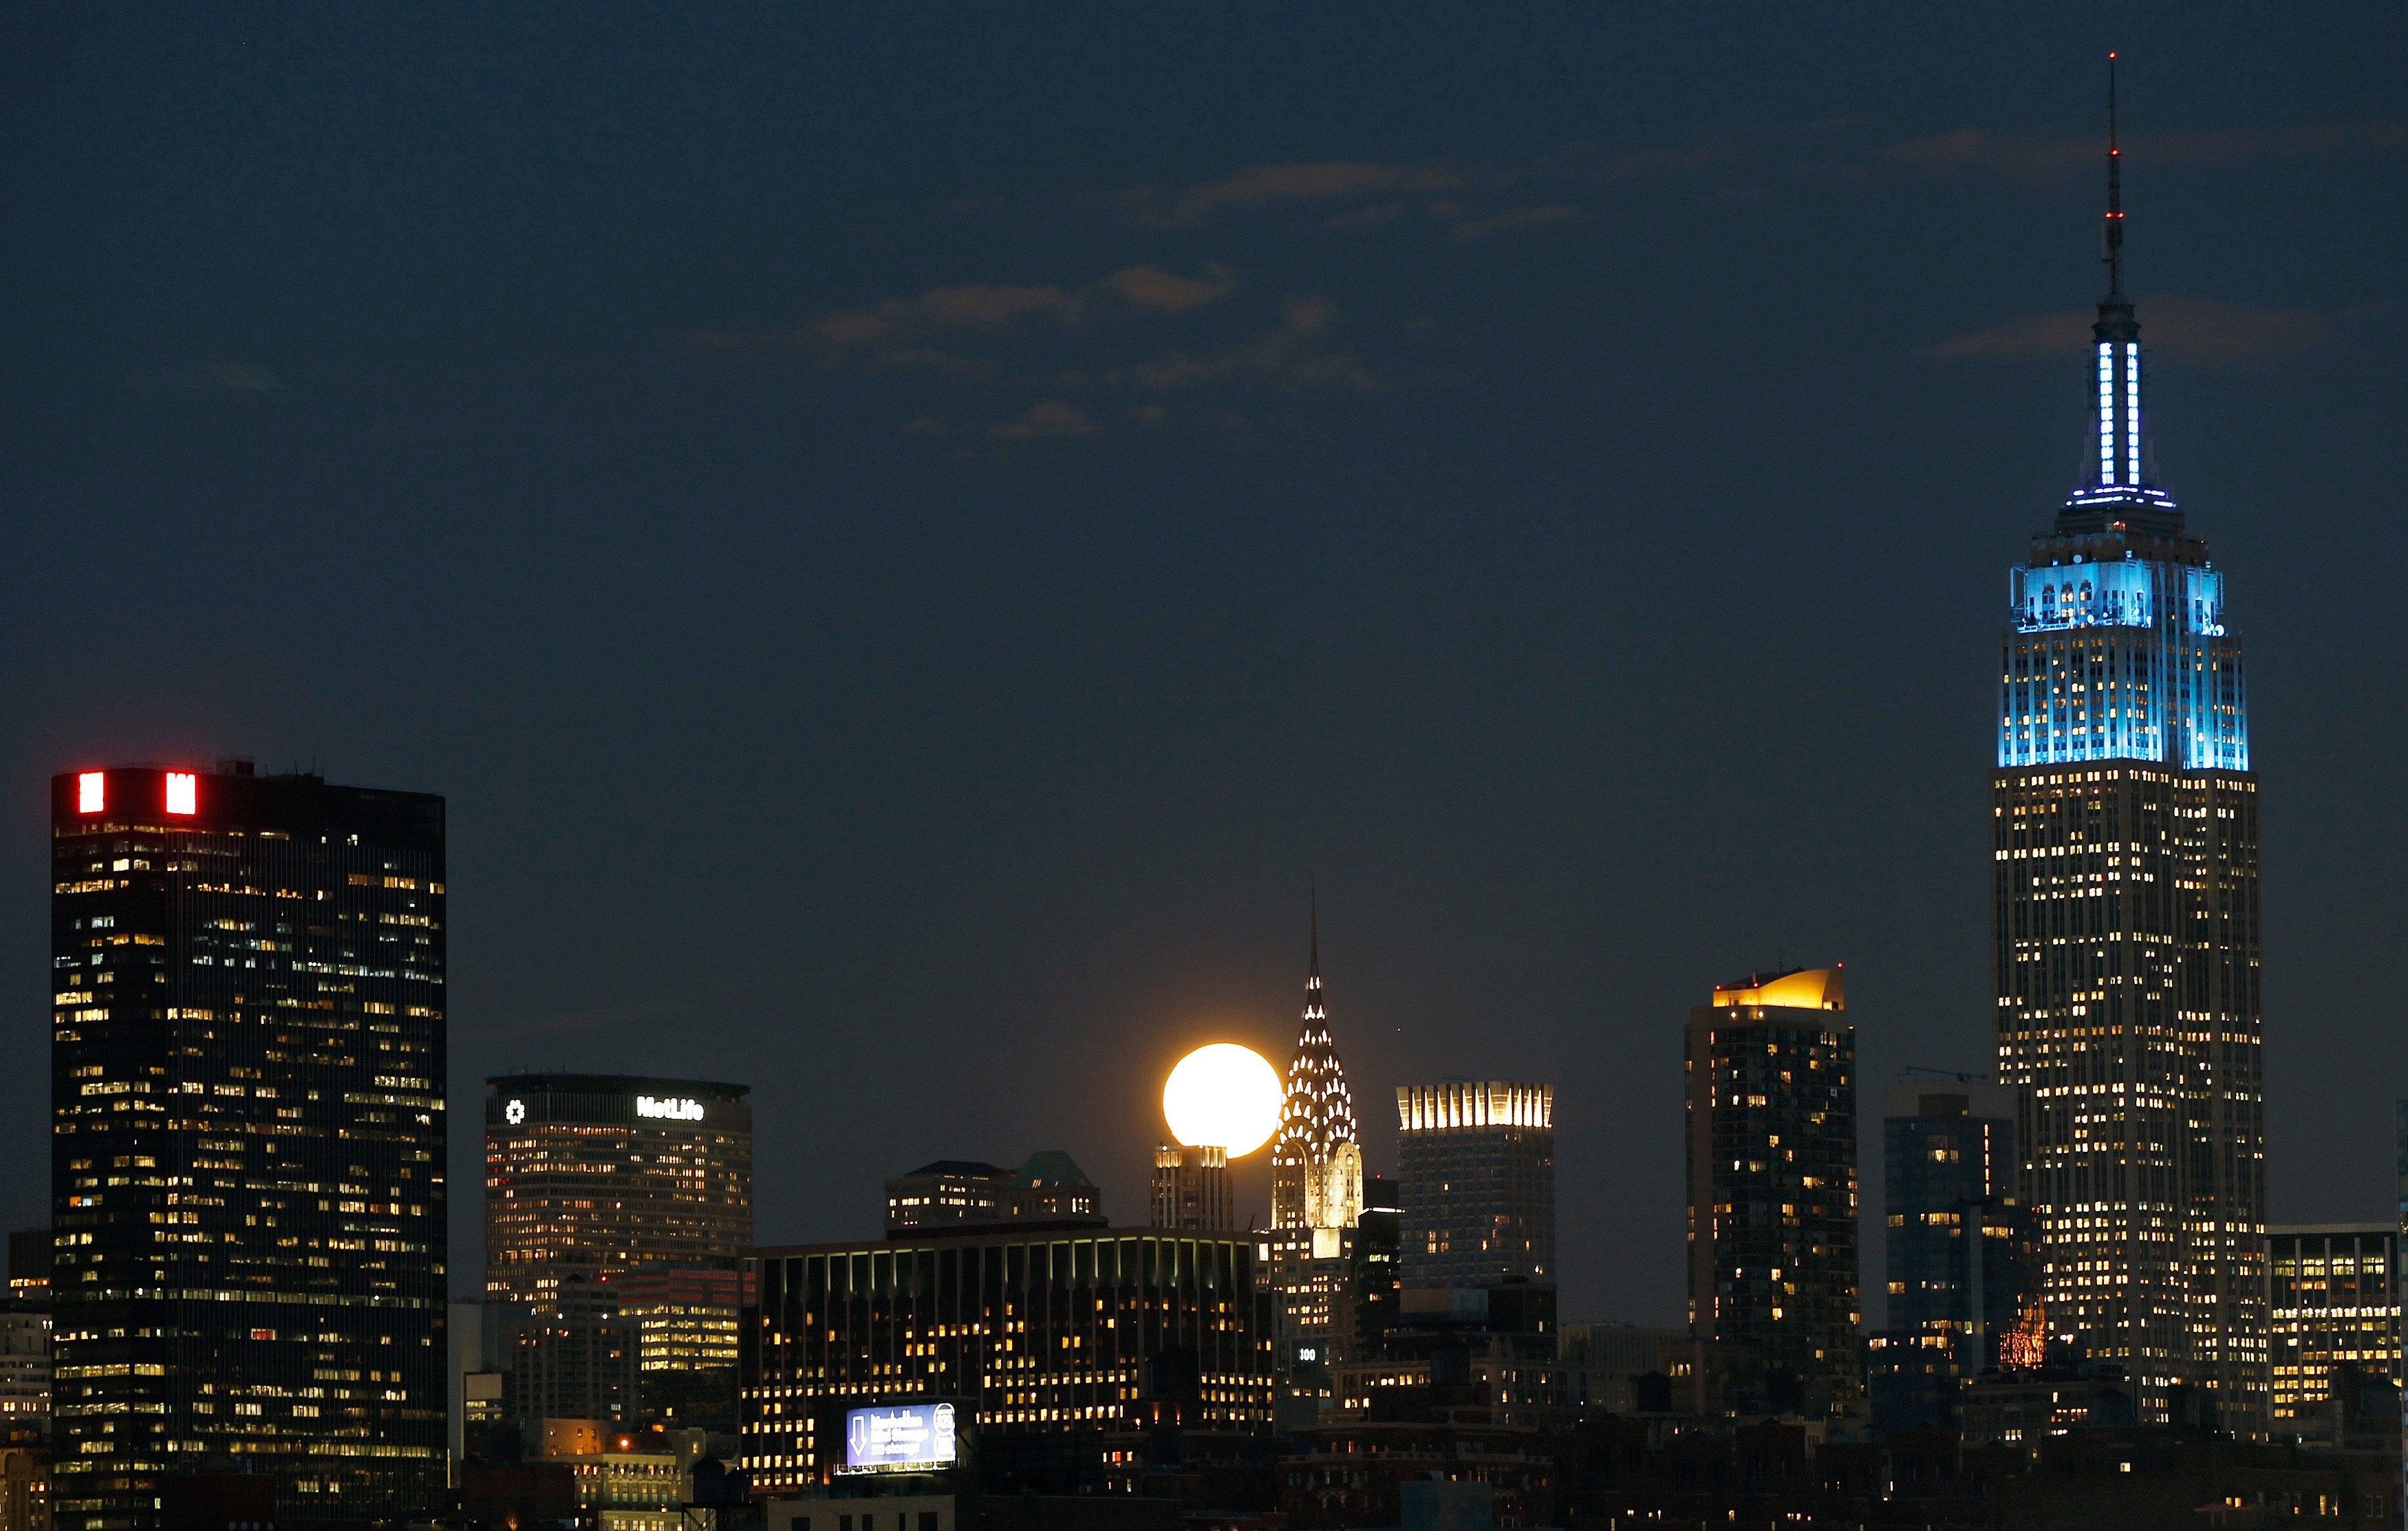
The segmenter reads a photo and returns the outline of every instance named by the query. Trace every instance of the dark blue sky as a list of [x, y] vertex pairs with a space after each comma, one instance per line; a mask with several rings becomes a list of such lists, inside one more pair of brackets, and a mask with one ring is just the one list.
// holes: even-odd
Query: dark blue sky
[[1680, 1314], [1679, 1023], [1715, 980], [1775, 963], [1845, 960], [1869, 1092], [1906, 1064], [1984, 1067], [1989, 1033], [1985, 792], [2005, 572], [2076, 477], [2086, 428], [2079, 319], [2095, 297], [2102, 54], [2124, 50], [2129, 239], [2162, 475], [2230, 573], [2264, 787], [2272, 1214], [2280, 1221], [2388, 1215], [2392, 1096], [2408, 1093], [2401, 1006], [2383, 979], [2402, 941], [2401, 674], [2408, 134], [2402, 11], [2369, 6], [814, 8], [787, 14], [570, 7], [13, 11], [1, 36], [7, 654], [0, 937], [10, 1220], [43, 1215], [46, 776], [81, 763], [245, 753], [452, 800], [455, 1287], [474, 1285], [479, 1081], [509, 1066], [687, 1071], [755, 1084], [765, 1241], [868, 1232], [881, 1177], [933, 1158], [1068, 1149], [1138, 1222], [1160, 1072], [1189, 1043], [1228, 1037], [1284, 1058], [1301, 995], [1306, 879], [1320, 877], [1329, 1009], [1379, 1169], [1393, 1166], [1393, 1086], [1458, 1073], [1555, 1083], [1568, 1317], [1670, 1321]]

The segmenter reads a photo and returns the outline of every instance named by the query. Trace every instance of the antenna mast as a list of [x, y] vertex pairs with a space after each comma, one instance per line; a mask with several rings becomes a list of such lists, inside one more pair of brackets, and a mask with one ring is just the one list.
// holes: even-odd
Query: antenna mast
[[2110, 140], [2108, 154], [2108, 200], [2102, 226], [2102, 259], [2110, 269], [2110, 300], [2120, 299], [2123, 293], [2122, 270], [2123, 219], [2120, 198], [2120, 151], [2117, 129], [2116, 93], [2116, 52], [2111, 50], [2108, 104]]

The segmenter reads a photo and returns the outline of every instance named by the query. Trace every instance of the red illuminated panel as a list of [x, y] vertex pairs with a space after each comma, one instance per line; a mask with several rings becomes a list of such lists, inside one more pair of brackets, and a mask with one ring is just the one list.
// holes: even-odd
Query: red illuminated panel
[[78, 775], [79, 811], [86, 814], [101, 812], [106, 808], [106, 774], [102, 772], [84, 772]]
[[194, 773], [167, 772], [165, 779], [165, 812], [178, 815], [193, 815], [196, 813], [196, 777]]

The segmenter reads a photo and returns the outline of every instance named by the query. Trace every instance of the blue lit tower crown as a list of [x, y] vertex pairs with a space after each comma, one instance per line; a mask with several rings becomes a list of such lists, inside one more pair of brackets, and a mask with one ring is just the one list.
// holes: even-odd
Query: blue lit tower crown
[[2144, 434], [2141, 330], [2123, 285], [2119, 154], [2111, 147], [2109, 201], [2103, 233], [2110, 292], [2098, 303], [2091, 356], [2095, 380], [2094, 449], [2086, 458], [2086, 480], [2065, 502], [2051, 531], [2035, 538], [2029, 561], [2011, 574], [2012, 630], [2006, 641], [1997, 762], [2003, 767], [2138, 759], [2186, 770], [2246, 770], [2250, 766], [2241, 648], [2225, 625], [2224, 576], [2209, 562], [2205, 542], [2186, 534], [2183, 513], [2171, 496], [2153, 483]]
[[2099, 302], [2090, 359], [2096, 439], [2084, 478], [2012, 579], [2012, 624], [2002, 639], [2000, 719], [1991, 803], [1999, 1083], [2018, 1089], [2019, 1191], [2042, 1224], [2041, 1317], [2051, 1343], [2123, 1368], [2142, 1424], [2204, 1407], [2233, 1435], [2264, 1438], [2272, 1424], [2266, 1256], [2258, 783], [2251, 771], [2240, 642], [2226, 629], [2223, 579], [2171, 497], [2153, 484], [2145, 445], [2140, 329], [2123, 284], [2119, 155], [2114, 146], [2112, 82], [2105, 297]]

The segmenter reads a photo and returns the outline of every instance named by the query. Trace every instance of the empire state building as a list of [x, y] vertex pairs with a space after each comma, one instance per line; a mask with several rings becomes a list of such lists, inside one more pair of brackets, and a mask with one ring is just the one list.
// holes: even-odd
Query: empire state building
[[2270, 1427], [2257, 779], [2251, 774], [2241, 642], [2227, 627], [2225, 578], [2155, 477], [2144, 436], [2141, 328], [2122, 281], [2123, 217], [2111, 85], [2108, 209], [2102, 236], [2109, 290], [2098, 306], [2090, 355], [2095, 441], [2082, 482], [2011, 578], [2011, 624], [2002, 640], [1997, 766], [1992, 791], [1999, 1080], [2024, 1088], [2022, 1191], [2042, 1218], [2045, 1258], [2042, 1300], [2047, 1337], [2124, 1368], [2143, 1422], [2180, 1414], [2253, 1438]]

